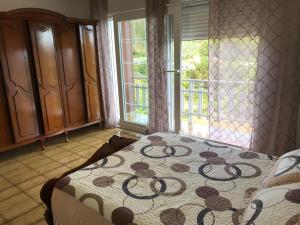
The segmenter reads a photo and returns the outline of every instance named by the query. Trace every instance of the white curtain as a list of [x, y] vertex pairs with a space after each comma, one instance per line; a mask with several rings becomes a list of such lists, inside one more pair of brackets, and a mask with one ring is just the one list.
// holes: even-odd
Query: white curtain
[[209, 124], [210, 138], [220, 141], [243, 146], [259, 152], [280, 155], [289, 150], [296, 148], [297, 138], [297, 124], [299, 97], [299, 70], [297, 73], [297, 58], [299, 54], [299, 26], [300, 0], [253, 0], [249, 1], [241, 0], [210, 0], [209, 38]]
[[114, 82], [111, 63], [110, 54], [109, 43], [108, 22], [107, 0], [99, 0], [93, 2], [95, 3], [90, 5], [97, 8], [97, 16], [99, 21], [97, 27], [98, 48], [99, 58], [100, 73], [102, 94], [103, 100], [105, 119], [105, 124], [106, 128], [112, 128], [118, 126], [118, 110], [116, 110], [118, 106], [115, 96], [117, 93], [112, 90], [115, 90], [114, 86]]

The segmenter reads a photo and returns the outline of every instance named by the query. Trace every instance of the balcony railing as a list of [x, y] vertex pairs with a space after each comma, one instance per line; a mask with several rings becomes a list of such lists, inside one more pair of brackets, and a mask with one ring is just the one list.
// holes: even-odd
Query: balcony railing
[[[219, 119], [229, 121], [248, 122], [252, 119], [251, 114], [252, 110], [248, 107], [253, 104], [254, 95], [250, 93], [253, 87], [254, 89], [254, 82], [236, 81], [213, 81], [194, 79], [183, 79], [181, 82], [181, 114], [183, 118], [187, 118], [190, 124], [194, 118], [208, 118], [209, 114], [209, 100], [208, 82], [210, 82], [210, 88], [217, 88], [217, 94], [213, 97], [216, 101], [215, 104], [211, 104], [218, 113]], [[136, 111], [147, 114], [149, 109], [148, 100], [148, 91], [147, 78], [141, 77], [134, 77], [134, 83], [126, 83], [128, 90], [132, 90], [133, 96], [130, 101], [126, 100], [126, 105], [131, 107]]]

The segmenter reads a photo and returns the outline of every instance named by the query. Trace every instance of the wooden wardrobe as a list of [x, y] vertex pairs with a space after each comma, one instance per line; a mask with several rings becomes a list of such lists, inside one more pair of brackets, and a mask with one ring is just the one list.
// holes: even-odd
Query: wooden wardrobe
[[1, 67], [0, 84], [0, 123], [4, 129], [0, 129], [0, 152], [36, 141], [41, 140], [43, 147], [46, 138], [63, 133], [67, 136], [69, 131], [97, 123], [103, 123], [103, 116], [101, 90], [95, 27], [97, 21], [67, 18], [60, 14], [46, 10], [30, 9], [21, 9], [8, 12], [0, 12], [0, 63]]

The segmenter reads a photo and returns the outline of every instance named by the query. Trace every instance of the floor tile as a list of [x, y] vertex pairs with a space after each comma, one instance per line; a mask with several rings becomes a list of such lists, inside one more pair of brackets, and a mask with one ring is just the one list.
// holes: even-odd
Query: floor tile
[[92, 156], [97, 150], [97, 149], [89, 147], [90, 148], [88, 148], [85, 150], [77, 153], [77, 154], [85, 157], [89, 157], [88, 158]]
[[5, 190], [10, 187], [13, 185], [8, 181], [5, 179], [1, 177], [0, 178], [0, 191]]
[[20, 162], [32, 168], [37, 168], [48, 163], [50, 159], [47, 157], [43, 155], [39, 155], [22, 161], [20, 161]]
[[26, 167], [22, 164], [16, 161], [11, 162], [10, 164], [4, 165], [2, 166], [0, 163], [0, 175], [4, 175], [10, 173], [17, 173], [14, 171], [22, 171], [23, 167], [24, 168]]
[[91, 127], [69, 133], [70, 142], [65, 143], [63, 134], [56, 138], [51, 138], [46, 141], [46, 150], [41, 151], [40, 144], [36, 143], [13, 150], [1, 157], [0, 164], [0, 225], [47, 225], [43, 216], [46, 206], [40, 202], [40, 191], [44, 183], [48, 180], [55, 177], [60, 176], [65, 172], [83, 163], [101, 147], [106, 142], [114, 135], [137, 137], [136, 133], [129, 132], [118, 129], [111, 129], [103, 130], [96, 127]]
[[76, 141], [72, 141], [64, 145], [61, 145], [61, 148], [67, 150], [75, 148], [83, 144], [81, 143]]
[[38, 203], [23, 193], [16, 195], [6, 200], [0, 202], [0, 211], [3, 216], [7, 219], [12, 219], [24, 213], [25, 213], [38, 206]]
[[56, 163], [56, 161], [52, 159], [47, 157], [48, 158], [43, 159], [28, 165], [28, 167], [32, 168], [33, 169], [37, 169], [48, 165], [54, 163]]
[[1, 158], [0, 163], [0, 170], [1, 168], [1, 167], [9, 165], [13, 165], [11, 164], [15, 163], [15, 158], [17, 157], [13, 157], [13, 158], [10, 156], [5, 156]]
[[66, 166], [70, 168], [74, 168], [78, 166], [87, 161], [87, 158], [83, 157], [80, 158], [72, 162], [66, 164]]
[[4, 200], [5, 199], [9, 198], [13, 196], [21, 193], [21, 190], [18, 188], [14, 186], [13, 186], [11, 187], [10, 187], [4, 190], [0, 191], [0, 202]]
[[75, 153], [83, 151], [90, 147], [91, 146], [89, 146], [85, 144], [81, 144], [76, 146], [75, 146], [72, 148], [68, 149], [68, 151]]
[[43, 220], [44, 217], [43, 216], [44, 211], [45, 211], [43, 207], [39, 206], [22, 215], [16, 218], [9, 222], [13, 225], [33, 225], [37, 223], [42, 220]]
[[69, 168], [65, 166], [61, 166], [57, 168], [48, 172], [44, 173], [44, 175], [50, 179], [53, 178], [57, 177], [61, 175], [69, 170]]
[[24, 182], [17, 185], [18, 187], [19, 188], [24, 191], [25, 190], [29, 189], [36, 186], [37, 185], [45, 183], [48, 179], [47, 177], [40, 175], [39, 175], [34, 178]]
[[47, 148], [40, 153], [43, 155], [49, 157], [59, 154], [60, 154], [65, 151], [64, 150], [63, 148], [57, 148], [57, 147], [53, 149], [49, 149]]
[[44, 184], [40, 184], [36, 185], [36, 186], [29, 189], [25, 190], [25, 193], [36, 201], [42, 203], [40, 197], [40, 192], [43, 185]]
[[52, 162], [51, 163], [35, 169], [38, 173], [43, 174], [47, 172], [51, 171], [58, 168], [62, 166], [62, 164], [54, 161]]
[[60, 163], [64, 164], [75, 160], [81, 157], [76, 154], [72, 152], [65, 152], [63, 153], [62, 153], [58, 155], [51, 156], [50, 158]]
[[26, 168], [28, 169], [24, 169], [23, 173], [19, 174], [18, 175], [11, 178], [10, 179], [11, 182], [16, 185], [16, 184], [20, 184], [21, 183], [32, 179], [39, 175], [39, 173], [34, 170], [30, 169]]

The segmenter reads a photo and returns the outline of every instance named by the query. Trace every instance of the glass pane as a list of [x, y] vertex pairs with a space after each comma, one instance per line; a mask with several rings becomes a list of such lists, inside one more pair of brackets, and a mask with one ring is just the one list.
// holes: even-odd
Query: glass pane
[[182, 40], [182, 62], [181, 85], [181, 124], [182, 132], [189, 135], [204, 137], [207, 137], [208, 133], [208, 64], [208, 40]]
[[175, 71], [174, 64], [174, 31], [173, 27], [174, 23], [174, 19], [173, 15], [169, 15], [167, 18], [167, 61], [168, 89], [168, 103], [169, 123], [169, 130], [174, 132], [175, 128], [175, 116], [174, 111], [175, 113], [174, 98], [174, 69]]
[[133, 20], [128, 20], [119, 22], [120, 51], [121, 59], [122, 81], [123, 107], [124, 119], [125, 121], [139, 124], [146, 125], [148, 121], [148, 84], [147, 61], [146, 25], [145, 19], [137, 19]]

